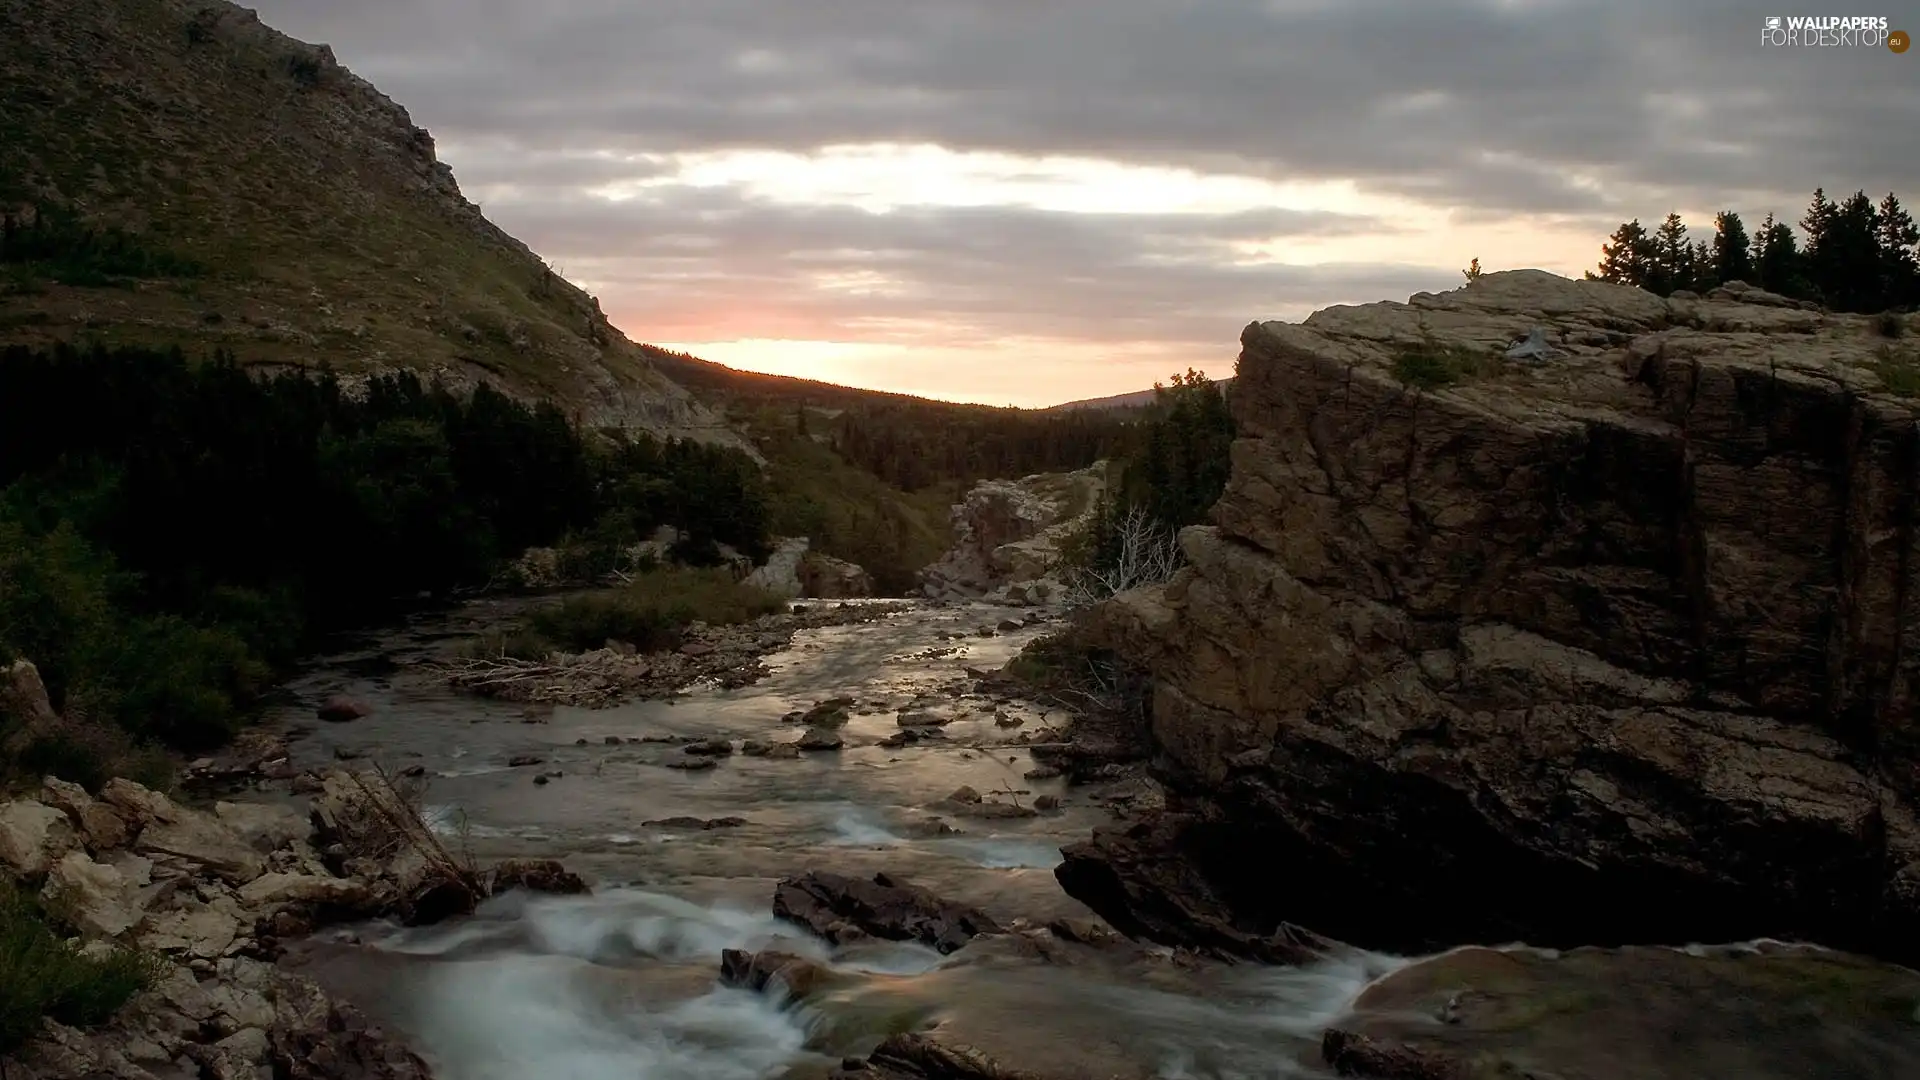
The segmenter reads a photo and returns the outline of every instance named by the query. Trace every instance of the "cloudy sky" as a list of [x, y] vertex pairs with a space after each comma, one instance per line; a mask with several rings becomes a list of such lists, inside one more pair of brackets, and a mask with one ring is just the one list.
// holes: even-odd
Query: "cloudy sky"
[[[741, 367], [962, 400], [1031, 405], [1136, 389], [1187, 366], [1229, 375], [1240, 328], [1255, 318], [1299, 319], [1317, 308], [1455, 287], [1471, 257], [1491, 270], [1530, 266], [1577, 276], [1618, 221], [1683, 212], [1699, 231], [1721, 207], [1798, 218], [1812, 190], [1898, 192], [1920, 206], [1920, 49], [1897, 56], [1884, 47], [1763, 48], [1761, 29], [1774, 4], [1722, 0], [789, 0], [250, 0], [270, 25], [333, 49], [431, 129], [469, 198], [591, 292], [628, 335]], [[1825, 1], [1790, 13], [1885, 15], [1920, 32], [1920, 1], [1879, 0], [1858, 11]]]

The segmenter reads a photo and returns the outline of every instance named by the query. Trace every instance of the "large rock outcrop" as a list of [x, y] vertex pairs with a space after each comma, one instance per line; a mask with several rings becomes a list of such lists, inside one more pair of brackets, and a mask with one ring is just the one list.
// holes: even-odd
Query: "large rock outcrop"
[[[1167, 812], [1114, 828], [1068, 850], [1061, 882], [1122, 929], [1167, 940], [1256, 943], [1286, 922], [1394, 951], [1521, 939], [1544, 945], [1788, 937], [1920, 961], [1920, 831], [1914, 712], [1920, 624], [1914, 525], [1920, 446], [1914, 399], [1914, 321], [1833, 315], [1739, 285], [1669, 300], [1633, 289], [1519, 270], [1406, 302], [1326, 309], [1300, 324], [1256, 323], [1245, 330], [1233, 404], [1241, 435], [1214, 523], [1182, 534], [1190, 565], [1169, 584], [1124, 595], [1098, 611], [1099, 634], [1156, 674], [1151, 730], [1175, 796]], [[1540, 327], [1557, 356], [1504, 360], [1505, 348]]]
[[939, 561], [920, 571], [924, 595], [942, 599], [982, 597], [1043, 599], [1051, 592], [1062, 592], [1056, 577], [1061, 546], [1085, 525], [1115, 478], [1112, 463], [1100, 462], [1075, 472], [1034, 474], [1018, 480], [987, 480], [976, 485], [952, 510], [953, 545]]

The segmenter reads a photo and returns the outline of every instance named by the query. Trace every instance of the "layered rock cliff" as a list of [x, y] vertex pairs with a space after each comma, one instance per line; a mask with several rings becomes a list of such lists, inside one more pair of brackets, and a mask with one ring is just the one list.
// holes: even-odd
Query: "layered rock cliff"
[[[1167, 585], [1123, 595], [1099, 612], [1098, 634], [1156, 675], [1150, 728], [1175, 797], [1168, 811], [1106, 830], [1070, 849], [1058, 875], [1072, 893], [1131, 933], [1258, 954], [1287, 922], [1392, 951], [1521, 939], [1544, 945], [1797, 937], [1911, 961], [1920, 958], [1920, 828], [1914, 714], [1920, 622], [1915, 555], [1920, 320], [1832, 315], [1742, 286], [1666, 299], [1634, 289], [1516, 270], [1437, 296], [1321, 311], [1300, 324], [1253, 323], [1241, 338], [1232, 479], [1209, 524], [1182, 534], [1190, 566]], [[1507, 346], [1543, 329], [1549, 358], [1504, 359]]]
[[429, 134], [401, 107], [337, 62], [329, 47], [294, 40], [262, 24], [254, 12], [221, 0], [155, 0], [151, 2], [0, 0], [0, 211], [31, 221], [41, 210], [64, 209], [86, 227], [123, 229], [137, 257], [106, 271], [37, 273], [31, 265], [0, 279], [0, 345], [87, 341], [232, 351], [242, 363], [270, 369], [328, 364], [348, 376], [411, 368], [460, 390], [484, 380], [517, 397], [557, 399], [587, 423], [747, 446], [721, 419], [656, 369], [649, 353], [611, 326], [599, 303], [490, 221], [462, 193]]
[[981, 481], [951, 510], [954, 544], [937, 562], [920, 571], [923, 595], [944, 599], [985, 596], [1017, 602], [1036, 602], [1066, 591], [1054, 575], [1059, 570], [1060, 548], [1085, 526], [1115, 479], [1113, 463], [1098, 462], [1086, 468], [1066, 473], [1041, 473], [1015, 480], [1001, 479]]

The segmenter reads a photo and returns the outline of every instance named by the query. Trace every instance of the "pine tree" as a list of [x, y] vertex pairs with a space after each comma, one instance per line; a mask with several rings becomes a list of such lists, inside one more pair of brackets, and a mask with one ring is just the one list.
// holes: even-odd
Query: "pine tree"
[[1652, 272], [1654, 251], [1653, 242], [1637, 218], [1620, 225], [1602, 247], [1602, 256], [1595, 279], [1612, 283], [1645, 288]]
[[1825, 270], [1828, 278], [1816, 282], [1834, 310], [1854, 312], [1873, 312], [1886, 307], [1878, 235], [1878, 213], [1874, 203], [1863, 191], [1858, 191], [1837, 206], [1822, 246], [1821, 268]]
[[1750, 249], [1751, 242], [1739, 214], [1729, 209], [1716, 215], [1711, 261], [1713, 283], [1719, 285], [1734, 281], [1751, 282], [1754, 270]]
[[1920, 304], [1920, 228], [1891, 191], [1879, 205], [1876, 237], [1886, 302], [1891, 307], [1907, 307]]
[[1693, 277], [1691, 262], [1692, 249], [1687, 240], [1687, 229], [1678, 213], [1669, 213], [1655, 234], [1651, 273], [1645, 288], [1663, 296], [1691, 284]]
[[1825, 195], [1823, 187], [1816, 189], [1807, 211], [1801, 221], [1802, 234], [1801, 253], [1805, 279], [1815, 296], [1824, 302], [1826, 288], [1839, 276], [1832, 264], [1832, 250], [1828, 243], [1838, 215], [1838, 208]]

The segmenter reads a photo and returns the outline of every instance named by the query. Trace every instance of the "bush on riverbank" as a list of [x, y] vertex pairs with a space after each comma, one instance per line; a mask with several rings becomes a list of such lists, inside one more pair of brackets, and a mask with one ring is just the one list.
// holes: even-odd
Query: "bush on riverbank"
[[97, 954], [85, 953], [66, 939], [65, 931], [43, 903], [14, 883], [0, 883], [0, 1058], [17, 1050], [39, 1031], [43, 1017], [79, 1028], [99, 1026], [113, 1017], [134, 995], [153, 984], [164, 968], [155, 956], [121, 948]]
[[[179, 349], [0, 350], [0, 663], [23, 657], [37, 664], [58, 708], [124, 727], [136, 740], [202, 752], [230, 738], [276, 674], [327, 631], [363, 626], [427, 595], [486, 581], [501, 560], [574, 531], [634, 541], [669, 523], [689, 534], [695, 547], [725, 543], [756, 557], [766, 551], [764, 485], [755, 462], [735, 450], [641, 437], [602, 439], [580, 429], [553, 405], [526, 406], [484, 386], [463, 398], [405, 372], [376, 378], [354, 394], [327, 372], [254, 378], [227, 356], [191, 364]], [[0, 715], [0, 731], [22, 719]]]
[[574, 596], [531, 613], [522, 631], [484, 636], [471, 650], [479, 655], [538, 660], [554, 652], [582, 652], [603, 648], [611, 641], [624, 643], [643, 653], [678, 648], [687, 625], [697, 621], [713, 625], [735, 625], [786, 609], [787, 601], [770, 593], [735, 581], [726, 569], [661, 568], [638, 575], [631, 584]]

